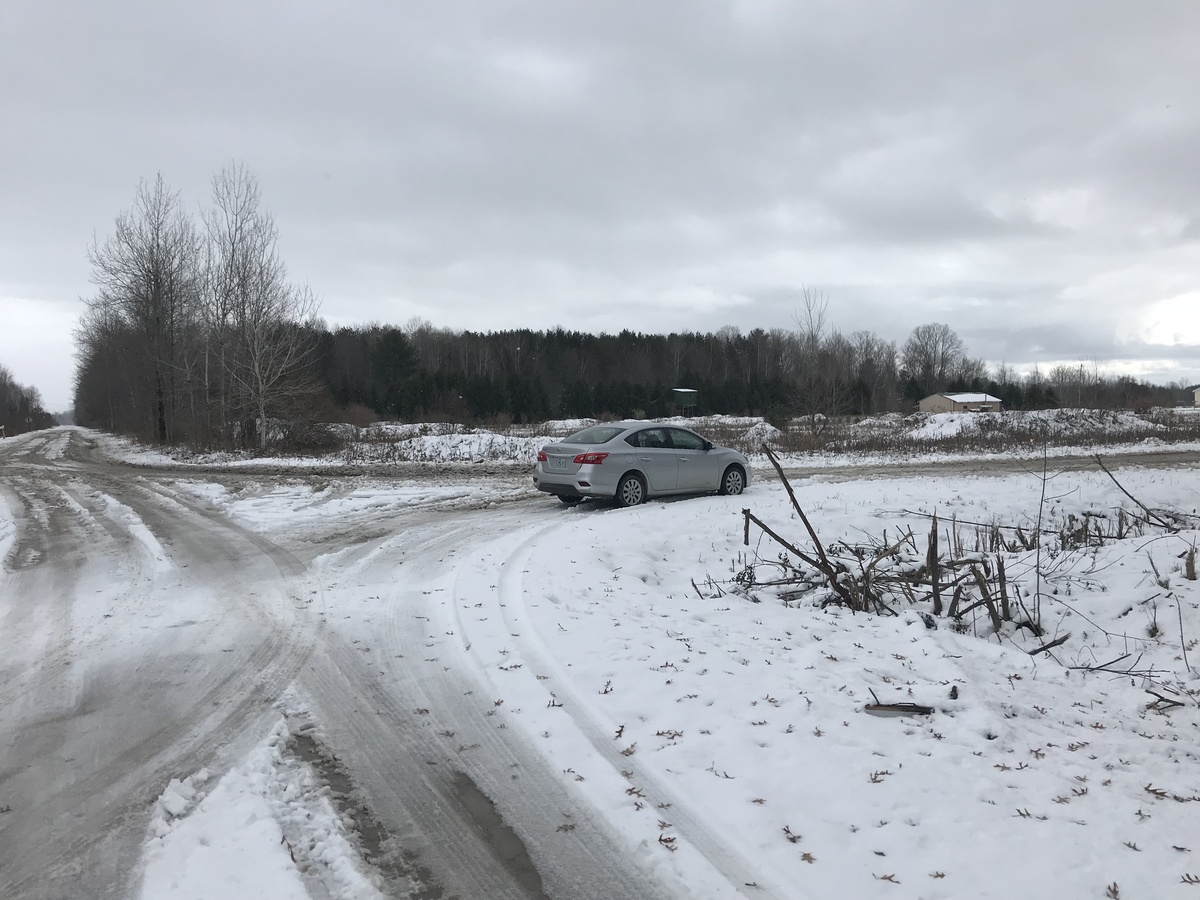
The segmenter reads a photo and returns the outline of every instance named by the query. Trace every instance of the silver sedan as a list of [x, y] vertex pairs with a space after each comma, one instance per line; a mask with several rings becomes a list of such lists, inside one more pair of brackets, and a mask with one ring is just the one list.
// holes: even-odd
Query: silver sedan
[[597, 424], [540, 449], [532, 480], [538, 490], [555, 495], [570, 506], [586, 498], [612, 499], [620, 506], [634, 506], [653, 496], [706, 493], [740, 494], [750, 483], [750, 466], [745, 456], [733, 449], [717, 446], [692, 430], [676, 426], [644, 421]]

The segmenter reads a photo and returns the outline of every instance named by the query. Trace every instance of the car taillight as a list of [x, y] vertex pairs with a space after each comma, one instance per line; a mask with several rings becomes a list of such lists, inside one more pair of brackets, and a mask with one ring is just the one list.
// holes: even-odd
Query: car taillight
[[573, 462], [580, 465], [589, 464], [601, 464], [610, 454], [606, 452], [587, 452], [575, 455]]
[[546, 453], [540, 449], [537, 454], [537, 462], [546, 462], [548, 458]]

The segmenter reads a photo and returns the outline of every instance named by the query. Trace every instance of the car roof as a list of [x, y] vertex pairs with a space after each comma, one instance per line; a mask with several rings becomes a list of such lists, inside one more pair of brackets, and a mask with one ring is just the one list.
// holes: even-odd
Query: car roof
[[649, 427], [674, 428], [691, 431], [688, 427], [673, 423], [662, 422], [653, 420], [628, 420], [624, 421], [611, 423], [615, 426], [622, 426], [627, 429], [631, 429]]

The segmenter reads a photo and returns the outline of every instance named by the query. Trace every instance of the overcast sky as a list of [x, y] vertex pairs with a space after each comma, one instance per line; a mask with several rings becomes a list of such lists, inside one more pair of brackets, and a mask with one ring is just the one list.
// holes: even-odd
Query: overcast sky
[[806, 2], [666, 0], [368, 2], [4, 0], [0, 20], [0, 361], [56, 410], [69, 407], [73, 364], [70, 331], [91, 289], [86, 248], [157, 172], [197, 211], [207, 202], [212, 174], [236, 159], [258, 176], [291, 275], [316, 289], [329, 324], [422, 319], [457, 330], [561, 326], [591, 331], [790, 327], [803, 285], [828, 297], [830, 324], [902, 341], [918, 323], [948, 322], [978, 357], [1019, 366], [1082, 361], [1163, 381], [1200, 381], [1200, 2], [1174, 2]]

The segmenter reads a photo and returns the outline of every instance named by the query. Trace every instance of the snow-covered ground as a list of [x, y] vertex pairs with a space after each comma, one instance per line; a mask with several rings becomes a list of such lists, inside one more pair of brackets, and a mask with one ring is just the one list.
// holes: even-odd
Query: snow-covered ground
[[[1112, 455], [1163, 450], [1200, 450], [1190, 410], [1156, 410], [1146, 415], [1119, 411], [1064, 409], [1047, 411], [988, 413], [889, 414], [829, 425], [836, 437], [828, 450], [801, 452], [787, 449], [791, 442], [776, 428], [759, 417], [728, 416], [678, 417], [663, 420], [693, 428], [743, 451], [761, 464], [763, 444], [773, 444], [790, 468], [867, 468], [972, 459], [1035, 459], [1093, 454]], [[109, 436], [102, 438], [107, 453], [140, 467], [174, 465], [276, 470], [348, 469], [399, 464], [493, 465], [530, 466], [540, 448], [596, 421], [578, 418], [494, 430], [447, 423], [379, 423], [363, 428], [338, 426], [346, 448], [331, 455], [289, 455], [213, 452], [165, 451]], [[801, 418], [790, 426], [794, 438], [813, 424]]]
[[215, 780], [206, 769], [170, 783], [154, 807], [145, 854], [141, 893], [146, 898], [273, 898], [281, 900], [307, 900], [311, 896], [300, 871], [310, 874], [310, 882], [333, 900], [375, 900], [382, 897], [348, 837], [348, 828], [329, 797], [329, 789], [307, 764], [285, 751], [289, 729], [282, 719], [241, 763]]
[[[1112, 884], [1121, 897], [1192, 898], [1198, 889], [1186, 880], [1200, 873], [1200, 583], [1184, 579], [1182, 556], [1200, 537], [1196, 531], [1161, 532], [1060, 554], [1044, 568], [1043, 639], [1009, 626], [993, 636], [981, 610], [961, 635], [944, 618], [928, 629], [923, 601], [885, 617], [780, 600], [770, 587], [739, 593], [728, 588], [750, 553], [770, 560], [778, 549], [756, 532], [744, 547], [742, 506], [800, 543], [802, 530], [779, 483], [761, 483], [744, 498], [698, 498], [618, 511], [585, 505], [474, 548], [450, 565], [438, 588], [448, 594], [428, 634], [441, 636], [437, 655], [455, 654], [485, 675], [495, 699], [496, 724], [525, 729], [571, 789], [604, 812], [645, 867], [670, 868], [694, 896], [863, 897], [1103, 897]], [[796, 495], [826, 542], [858, 542], [911, 527], [924, 540], [929, 524], [915, 512], [968, 522], [1034, 525], [1044, 485], [1036, 475], [930, 477], [798, 483]], [[240, 497], [210, 485], [202, 491], [237, 520], [266, 534], [308, 524], [321, 498], [300, 486]], [[1074, 515], [1132, 506], [1110, 479], [1097, 471], [1061, 474], [1052, 481], [1042, 527], [1054, 530]], [[1200, 510], [1200, 471], [1123, 469], [1124, 486], [1150, 507]], [[354, 567], [317, 560], [339, 579], [340, 601], [327, 586], [324, 597], [369, 620], [393, 602], [387, 591], [354, 589]], [[881, 718], [863, 712], [873, 698], [932, 706], [933, 715]], [[1035, 590], [1032, 554], [1009, 553], [1010, 585], [1030, 596]], [[739, 885], [711, 881], [706, 859], [723, 854], [746, 879]], [[1035, 659], [1026, 651], [1070, 632], [1067, 643]], [[1148, 687], [1184, 705], [1154, 710]], [[1106, 672], [1077, 669], [1115, 661]]]
[[[237, 479], [185, 472], [158, 487], [182, 506], [198, 504], [301, 562], [295, 593], [313, 597], [293, 612], [342, 641], [380, 687], [372, 705], [414, 684], [427, 686], [430, 702], [406, 712], [406, 741], [447, 740], [465, 761], [491, 747], [486, 735], [516, 731], [534, 747], [563, 792], [540, 834], [522, 833], [537, 867], [552, 871], [557, 841], [583, 840], [596, 815], [659, 896], [817, 898], [1192, 898], [1200, 896], [1200, 582], [1187, 579], [1187, 553], [1200, 543], [1200, 467], [1124, 467], [1113, 473], [1141, 505], [1182, 513], [1175, 530], [1146, 525], [1072, 549], [1052, 534], [1087, 519], [1106, 533], [1146, 513], [1099, 469], [1048, 472], [952, 471], [797, 478], [796, 496], [825, 545], [880, 546], [912, 530], [913, 543], [894, 564], [923, 560], [931, 513], [939, 515], [942, 547], [979, 564], [1004, 557], [1010, 593], [1041, 613], [1042, 636], [1007, 622], [996, 635], [982, 607], [954, 622], [932, 617], [927, 588], [893, 600], [894, 616], [820, 606], [821, 590], [794, 598], [778, 583], [780, 547], [752, 526], [746, 546], [744, 508], [802, 549], [812, 546], [779, 481], [761, 479], [742, 497], [699, 497], [619, 510], [589, 503], [569, 510], [494, 472], [438, 481], [247, 476]], [[177, 771], [151, 809], [139, 881], [141, 899], [376, 897], [384, 883], [364, 850], [360, 824], [320, 773], [292, 750], [298, 733], [325, 739], [321, 714], [339, 695], [298, 672], [265, 732], [227, 771]], [[95, 505], [139, 542], [147, 579], [173, 551], [130, 507], [110, 498]], [[474, 683], [475, 721], [441, 706], [435, 685], [450, 676]], [[927, 705], [932, 713], [883, 718], [865, 711], [873, 701]], [[420, 653], [400, 660], [388, 641], [411, 628]], [[14, 544], [17, 520], [0, 505], [0, 553]], [[1041, 553], [1018, 546], [1013, 525], [1031, 535], [1039, 524], [1046, 534]], [[1008, 546], [982, 551], [994, 526], [1003, 526]], [[1035, 656], [1028, 651], [1067, 634], [1063, 644]], [[501, 815], [514, 799], [496, 795]], [[354, 541], [324, 541], [352, 530]]]

